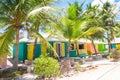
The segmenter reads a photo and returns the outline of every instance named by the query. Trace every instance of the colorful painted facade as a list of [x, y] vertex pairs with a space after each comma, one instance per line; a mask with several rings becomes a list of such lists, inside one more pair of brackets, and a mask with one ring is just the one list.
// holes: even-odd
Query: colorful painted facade
[[[32, 60], [34, 59], [32, 58], [35, 58], [39, 57], [42, 53], [43, 55], [47, 53], [49, 54], [53, 54], [53, 51], [48, 48], [46, 44], [46, 43], [37, 44], [36, 46], [35, 53], [36, 54], [33, 54], [33, 50], [34, 46], [32, 43], [26, 42], [21, 42], [19, 43], [20, 51], [19, 49], [19, 54], [18, 58], [19, 56], [19, 61], [24, 61], [25, 59]], [[69, 53], [70, 57], [85, 56], [87, 54], [91, 54], [92, 56], [95, 52], [95, 51], [92, 44], [90, 43], [85, 44], [77, 43], [77, 46], [75, 43], [71, 43], [71, 47], [70, 54]], [[56, 51], [59, 56], [62, 57], [66, 57], [67, 55], [67, 42], [53, 41], [49, 41], [49, 42], [53, 47]], [[98, 53], [101, 52], [105, 52], [103, 51], [107, 50], [105, 46], [105, 44], [95, 44], [96, 49]], [[13, 48], [13, 57], [14, 59], [15, 49], [15, 45]], [[120, 45], [118, 45], [116, 46], [120, 48]], [[76, 46], [77, 48], [78, 46], [78, 52], [77, 50]]]

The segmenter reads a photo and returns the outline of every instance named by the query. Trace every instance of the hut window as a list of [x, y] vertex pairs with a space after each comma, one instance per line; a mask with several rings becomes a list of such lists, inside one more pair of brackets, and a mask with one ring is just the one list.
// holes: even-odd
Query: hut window
[[84, 45], [83, 44], [79, 44], [79, 49], [84, 49]]
[[71, 44], [71, 50], [74, 50], [74, 44]]

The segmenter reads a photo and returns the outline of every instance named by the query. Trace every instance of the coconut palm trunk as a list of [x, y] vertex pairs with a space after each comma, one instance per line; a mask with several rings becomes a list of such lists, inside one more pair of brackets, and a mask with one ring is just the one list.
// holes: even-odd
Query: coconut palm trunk
[[110, 54], [111, 50], [111, 44], [112, 43], [108, 42], [108, 51]]
[[35, 59], [35, 55], [36, 51], [35, 52], [37, 42], [37, 38], [36, 37], [34, 42], [33, 46], [34, 44], [33, 51], [33, 61]]
[[110, 54], [111, 49], [111, 45], [108, 32], [107, 31], [107, 37], [108, 47], [108, 51]]
[[79, 49], [77, 44], [77, 40], [75, 40], [75, 44], [77, 53], [79, 56]]
[[16, 46], [16, 53], [15, 54], [13, 67], [17, 69], [18, 67], [18, 61], [19, 49], [19, 30], [21, 29], [17, 28], [16, 29], [16, 44], [15, 42]]
[[[35, 51], [38, 38], [36, 37], [34, 42], [33, 53], [33, 61], [35, 59], [35, 55], [36, 51]], [[37, 31], [39, 31], [39, 27], [35, 27]]]
[[67, 58], [71, 57], [70, 56], [70, 48], [71, 50], [70, 44], [71, 46], [71, 41], [69, 39], [67, 49]]
[[97, 53], [97, 51], [93, 40], [91, 40], [95, 53], [96, 55]]

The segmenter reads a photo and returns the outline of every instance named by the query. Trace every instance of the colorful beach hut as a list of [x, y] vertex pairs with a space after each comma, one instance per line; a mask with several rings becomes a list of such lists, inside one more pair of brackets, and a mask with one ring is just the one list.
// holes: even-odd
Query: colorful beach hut
[[98, 44], [98, 50], [99, 52], [103, 52], [107, 50], [106, 45], [107, 44]]
[[27, 59], [29, 60], [33, 60], [34, 58], [38, 58], [41, 54], [41, 44], [36, 44], [35, 51], [35, 55], [33, 51], [35, 50], [33, 50], [34, 48], [34, 44], [27, 44], [27, 48], [28, 46], [27, 51]]
[[[18, 59], [19, 61], [23, 61], [27, 59], [27, 44], [30, 42], [21, 42], [20, 41], [19, 46]], [[14, 43], [13, 48], [13, 56], [12, 54], [13, 58], [14, 58], [16, 51], [16, 45]]]

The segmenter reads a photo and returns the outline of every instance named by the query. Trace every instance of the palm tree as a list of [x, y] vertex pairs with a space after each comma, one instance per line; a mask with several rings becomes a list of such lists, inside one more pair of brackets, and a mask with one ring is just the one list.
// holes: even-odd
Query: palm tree
[[[82, 11], [82, 7], [84, 3], [83, 3], [80, 5], [78, 5], [78, 2], [73, 3], [75, 4], [69, 4], [69, 7], [66, 12], [65, 15], [64, 15], [60, 18], [59, 18], [58, 22], [60, 23], [52, 25], [53, 29], [54, 29], [53, 32], [54, 30], [53, 34], [60, 34], [56, 36], [58, 36], [64, 39], [67, 39], [68, 43], [67, 53], [67, 57], [69, 57], [69, 54], [71, 42], [72, 40], [74, 41], [75, 39], [76, 43], [78, 39], [79, 41], [79, 39], [92, 34], [96, 32], [97, 30], [94, 29], [94, 27], [92, 27], [88, 29], [86, 25], [87, 23], [88, 21], [89, 23], [89, 16], [85, 15], [86, 13], [86, 11]], [[76, 47], [77, 49], [79, 48], [77, 47]]]
[[97, 5], [93, 6], [90, 4], [88, 4], [87, 7], [86, 11], [87, 9], [87, 15], [90, 15], [90, 19], [93, 19], [91, 20], [87, 23], [88, 28], [93, 27], [99, 31], [94, 32], [96, 33], [91, 35], [90, 35], [86, 37], [87, 39], [88, 37], [89, 41], [90, 39], [93, 46], [95, 53], [96, 55], [97, 53], [97, 52], [94, 42], [94, 40], [99, 40], [97, 39], [101, 40], [99, 39], [103, 40], [104, 36], [104, 30], [101, 26], [102, 23], [100, 22], [102, 22], [99, 15], [99, 8], [98, 7], [100, 6], [95, 6]]
[[[54, 15], [55, 14], [57, 10], [54, 8], [50, 6], [46, 6], [50, 4], [44, 4], [44, 5], [33, 10], [28, 14], [28, 18], [31, 22], [31, 28], [29, 29], [35, 29], [35, 32], [36, 30], [39, 34], [40, 35], [41, 35], [41, 37], [39, 36], [40, 37], [36, 37], [36, 35], [34, 35], [35, 39], [34, 44], [33, 54], [35, 54], [35, 49], [38, 38], [40, 39], [43, 45], [48, 44], [48, 43], [45, 39], [41, 39], [45, 37], [42, 37], [42, 36], [39, 32], [40, 31], [42, 31], [46, 29], [44, 28], [48, 28], [50, 23], [54, 22], [56, 20], [54, 19], [55, 17], [53, 14], [54, 11]], [[30, 30], [29, 32], [31, 33]], [[44, 52], [43, 54], [45, 54]], [[46, 50], [46, 47], [45, 48]]]
[[[60, 21], [60, 26], [57, 27], [59, 31], [57, 31], [61, 33], [58, 33], [62, 35], [62, 37], [65, 37], [63, 38], [68, 39], [68, 44], [67, 53], [67, 57], [69, 57], [70, 46], [71, 44], [71, 39], [72, 41], [75, 36], [75, 34], [76, 34], [80, 35], [81, 31], [82, 31], [80, 25], [82, 25], [84, 22], [85, 21], [84, 17], [85, 16], [81, 17], [82, 15], [82, 8], [83, 4], [82, 3], [79, 7], [78, 2], [73, 3], [75, 4], [69, 4], [69, 7], [66, 12], [66, 15], [61, 18]], [[80, 20], [76, 18], [80, 18], [82, 19]]]
[[118, 12], [114, 12], [114, 11], [116, 7], [108, 2], [104, 3], [103, 2], [103, 6], [99, 13], [101, 14], [98, 16], [101, 16], [101, 21], [104, 23], [100, 25], [106, 30], [106, 35], [108, 36], [105, 37], [107, 40], [109, 48], [108, 52], [110, 52], [111, 46], [111, 40], [113, 40], [114, 34], [113, 34], [115, 31], [116, 26], [115, 19], [118, 14]]
[[14, 58], [15, 64], [12, 66], [15, 67], [17, 70], [18, 66], [18, 60], [19, 44], [19, 32], [25, 25], [29, 20], [26, 20], [27, 14], [32, 10], [36, 7], [34, 6], [40, 6], [40, 4], [46, 4], [51, 2], [52, 1], [54, 0], [48, 0], [46, 3], [46, 0], [40, 0], [42, 1], [38, 0], [1, 0], [0, 3], [0, 23], [2, 26], [0, 28], [5, 29], [5, 31], [3, 35], [1, 36], [0, 37], [0, 54], [11, 52], [9, 50], [10, 45], [13, 43], [14, 37], [15, 36], [16, 49], [16, 53]]
[[[82, 6], [83, 4], [80, 5], [80, 8], [76, 2], [75, 6], [77, 7], [78, 11], [78, 12], [82, 12], [77, 15], [78, 16], [75, 24], [78, 24], [76, 25], [74, 25], [74, 30], [73, 39], [75, 42], [76, 46], [76, 50], [79, 55], [79, 50], [77, 45], [77, 41], [82, 38], [90, 37], [91, 36], [102, 30], [103, 29], [99, 27], [95, 27], [98, 26], [98, 22], [95, 18], [99, 17], [94, 15], [96, 15], [95, 12], [97, 10], [98, 6], [91, 6], [91, 4], [87, 5], [87, 9], [83, 12], [82, 10]], [[77, 25], [80, 23], [82, 23], [83, 22], [83, 24], [81, 25]], [[92, 23], [92, 27], [91, 25]], [[85, 22], [85, 25], [84, 23]]]

